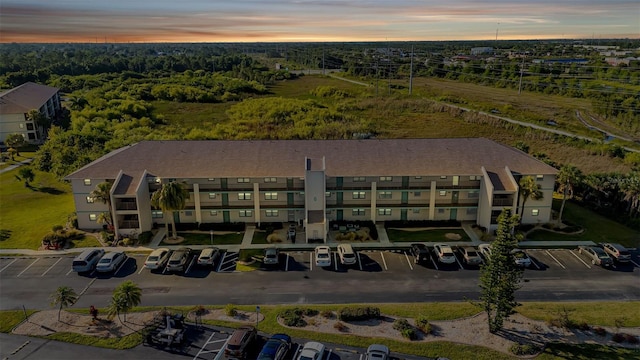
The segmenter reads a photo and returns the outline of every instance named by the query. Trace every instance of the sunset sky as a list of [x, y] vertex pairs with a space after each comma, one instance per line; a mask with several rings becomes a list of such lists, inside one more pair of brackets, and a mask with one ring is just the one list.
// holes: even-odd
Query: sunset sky
[[500, 39], [640, 38], [640, 0], [438, 0], [151, 0], [0, 0], [0, 42], [231, 42], [358, 41], [449, 40], [489, 40]]

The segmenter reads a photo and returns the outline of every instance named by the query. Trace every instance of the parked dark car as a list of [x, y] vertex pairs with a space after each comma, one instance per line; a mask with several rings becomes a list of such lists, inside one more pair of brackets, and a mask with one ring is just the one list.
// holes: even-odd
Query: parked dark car
[[235, 357], [243, 357], [246, 353], [248, 348], [256, 339], [257, 335], [257, 331], [254, 327], [250, 326], [244, 326], [235, 330], [230, 337], [224, 350], [224, 354], [228, 356]]
[[190, 248], [183, 247], [178, 249], [173, 252], [166, 266], [166, 271], [179, 272], [184, 272], [186, 269], [192, 252]]
[[275, 334], [266, 342], [256, 360], [281, 360], [285, 358], [291, 347], [291, 339], [289, 335], [283, 334]]
[[411, 244], [410, 251], [411, 253], [414, 257], [414, 261], [416, 264], [423, 263], [427, 262], [429, 258], [429, 252], [427, 247], [423, 244], [417, 243], [413, 243], [415, 244]]

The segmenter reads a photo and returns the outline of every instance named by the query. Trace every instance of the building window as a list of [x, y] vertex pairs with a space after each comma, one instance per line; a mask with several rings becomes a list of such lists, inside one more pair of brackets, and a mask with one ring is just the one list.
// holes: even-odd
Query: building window
[[439, 190], [439, 195], [441, 196], [445, 196], [447, 195], [447, 191], [445, 190], [441, 190], [440, 192]]
[[28, 135], [28, 139], [31, 140], [35, 140], [36, 138], [35, 133], [30, 132], [26, 135]]
[[211, 182], [215, 181], [215, 178], [208, 178], [208, 181], [212, 181]]
[[32, 131], [34, 130], [34, 126], [33, 123], [27, 123], [27, 129], [28, 131]]
[[239, 212], [239, 216], [242, 217], [251, 217], [252, 215], [252, 210], [240, 210]]
[[361, 191], [359, 192], [357, 191], [352, 193], [352, 198], [355, 199], [365, 199], [366, 197], [365, 192]]
[[438, 212], [439, 214], [443, 214], [445, 213], [445, 209], [444, 208], [440, 208], [439, 210], [438, 208]]
[[536, 175], [536, 180], [538, 181], [542, 181], [544, 179], [544, 175]]
[[379, 178], [381, 182], [390, 182], [394, 179], [390, 176], [382, 176]]
[[479, 192], [477, 191], [469, 191], [468, 196], [468, 198], [472, 198], [474, 199], [479, 197]]
[[365, 209], [352, 209], [352, 215], [355, 216], [364, 216], [365, 214]]
[[238, 200], [251, 200], [251, 193], [238, 193]]
[[19, 126], [20, 129], [23, 129], [24, 128], [24, 124], [20, 123]]
[[477, 208], [468, 208], [466, 211], [467, 215], [476, 215], [477, 213]]
[[276, 192], [268, 192], [264, 194], [265, 200], [277, 200], [278, 198], [278, 193]]
[[278, 217], [278, 210], [265, 210], [265, 213], [266, 217]]
[[386, 216], [390, 216], [392, 212], [392, 209], [386, 208], [382, 208], [378, 209], [378, 215]]
[[84, 179], [84, 185], [86, 186], [90, 186], [91, 184], [91, 179]]
[[420, 197], [421, 196], [421, 192], [414, 192], [414, 197]]
[[422, 179], [422, 176], [415, 176], [415, 179]]
[[534, 216], [538, 216], [539, 214], [539, 209], [532, 209], [531, 211], [531, 215]]
[[216, 193], [209, 193], [208, 195], [209, 199], [216, 199]]
[[440, 175], [440, 179], [445, 179], [448, 177], [446, 175], [442, 175], [441, 177]]
[[89, 214], [89, 219], [92, 221], [96, 221], [97, 219], [97, 214]]
[[238, 178], [237, 181], [239, 183], [249, 183], [250, 181], [250, 179], [248, 178]]
[[193, 216], [193, 211], [185, 211], [185, 216]]
[[152, 210], [151, 214], [152, 216], [152, 218], [163, 218], [163, 212], [159, 210]]
[[210, 216], [216, 216], [218, 215], [218, 211], [216, 210], [210, 210]]
[[353, 182], [365, 182], [366, 180], [366, 178], [364, 177], [354, 177], [353, 180]]
[[328, 197], [332, 196], [331, 195], [331, 192], [325, 192], [325, 196]]
[[90, 196], [87, 196], [86, 199], [87, 203], [94, 203], [94, 198]]
[[277, 179], [274, 177], [265, 177], [264, 180], [265, 183], [273, 183], [277, 182]]
[[379, 194], [379, 199], [392, 199], [392, 192], [390, 191], [380, 191]]
[[481, 176], [475, 175], [471, 175], [469, 178], [469, 180], [474, 181], [480, 180], [481, 178]]
[[418, 214], [422, 211], [419, 209], [412, 209], [412, 213], [417, 214]]

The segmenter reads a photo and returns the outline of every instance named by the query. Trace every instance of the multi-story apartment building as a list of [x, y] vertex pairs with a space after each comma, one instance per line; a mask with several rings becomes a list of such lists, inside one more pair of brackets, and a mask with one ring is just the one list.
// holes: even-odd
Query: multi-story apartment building
[[[495, 228], [498, 215], [505, 207], [519, 213], [520, 204], [518, 182], [522, 176], [533, 176], [541, 187], [543, 199], [527, 201], [522, 215], [524, 223], [544, 223], [550, 221], [553, 189], [557, 170], [519, 150], [482, 138], [459, 138], [453, 139], [322, 140], [196, 141], [146, 141], [116, 150], [67, 176], [72, 184], [79, 226], [84, 229], [100, 228], [96, 221], [100, 213], [110, 210], [113, 214], [116, 232], [120, 234], [150, 230], [154, 223], [162, 224], [166, 221], [164, 214], [150, 205], [151, 194], [164, 183], [174, 181], [183, 182], [190, 193], [186, 208], [173, 214], [175, 222], [204, 223], [235, 222], [257, 223], [266, 222], [300, 222], [305, 226], [307, 239], [325, 239], [330, 220], [371, 220], [375, 222], [390, 220], [446, 220], [471, 221], [489, 229]], [[111, 181], [111, 209], [102, 203], [94, 202], [89, 195], [97, 183]]]
[[28, 82], [15, 88], [0, 93], [0, 141], [4, 141], [10, 134], [20, 134], [30, 143], [38, 144], [43, 142], [46, 136], [43, 127], [29, 118], [28, 113], [32, 110], [38, 110], [44, 117], [50, 121], [60, 114], [61, 109], [61, 102], [59, 94], [59, 89], [30, 82]]

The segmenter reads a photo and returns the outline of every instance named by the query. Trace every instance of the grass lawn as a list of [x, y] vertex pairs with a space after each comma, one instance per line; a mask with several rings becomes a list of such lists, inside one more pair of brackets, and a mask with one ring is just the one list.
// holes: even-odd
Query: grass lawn
[[[209, 232], [203, 233], [178, 232], [178, 236], [183, 237], [185, 240], [178, 245], [211, 245], [211, 236]], [[241, 244], [244, 235], [243, 231], [239, 233], [214, 234], [213, 239], [213, 245], [237, 245]], [[174, 244], [168, 244], [163, 240], [160, 245], [176, 245]]]
[[[465, 232], [463, 229], [443, 229], [421, 230], [413, 231], [409, 230], [387, 229], [388, 236], [391, 242], [439, 242], [472, 241]], [[447, 233], [457, 234], [461, 236], [461, 240], [452, 240], [446, 237]]]
[[67, 217], [75, 211], [70, 185], [59, 181], [47, 173], [35, 171], [36, 175], [32, 183], [33, 189], [26, 188], [23, 182], [16, 179], [18, 169], [0, 174], [0, 197], [2, 204], [0, 208], [1, 229], [7, 236], [0, 240], [0, 248], [13, 248], [36, 249], [41, 245], [41, 241], [44, 235], [49, 232], [54, 225], [65, 225]]
[[267, 239], [267, 233], [264, 231], [256, 230], [254, 233], [252, 241], [252, 244], [268, 244]]
[[[4, 333], [8, 333], [16, 326], [22, 322], [25, 318], [23, 310], [6, 310], [4, 311], [0, 311], [0, 332]], [[37, 311], [31, 310], [27, 310], [27, 316], [29, 316]]]
[[517, 312], [531, 319], [547, 321], [558, 317], [558, 315], [566, 309], [569, 314], [569, 319], [579, 322], [585, 322], [591, 325], [610, 326], [615, 326], [616, 319], [624, 319], [623, 324], [626, 327], [636, 327], [640, 326], [640, 301], [630, 301], [628, 302], [575, 302], [557, 303], [535, 302], [524, 302], [521, 307], [516, 308]]
[[[573, 235], [551, 232], [543, 230], [536, 230], [527, 235], [527, 240], [572, 240], [600, 242], [616, 242], [628, 247], [636, 247], [640, 246], [640, 231], [634, 230], [614, 221], [604, 217], [590, 210], [568, 201], [566, 204], [562, 218], [583, 227], [584, 233]], [[562, 200], [554, 199], [553, 204], [554, 210], [559, 210]]]

